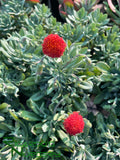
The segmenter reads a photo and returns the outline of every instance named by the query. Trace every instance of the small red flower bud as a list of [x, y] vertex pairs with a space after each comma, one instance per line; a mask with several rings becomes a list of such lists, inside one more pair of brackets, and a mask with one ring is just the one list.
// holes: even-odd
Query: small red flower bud
[[78, 114], [80, 113], [77, 112], [73, 112], [73, 113], [69, 115], [69, 117], [64, 120], [63, 124], [66, 131], [68, 133], [72, 136], [73, 135], [79, 134], [79, 133], [83, 132], [84, 126], [84, 121], [82, 116]]
[[27, 2], [36, 3], [40, 3], [40, 1], [38, 0], [24, 0]]
[[66, 6], [71, 7], [73, 7], [73, 1], [71, 0], [64, 0], [63, 2]]
[[44, 40], [42, 46], [43, 53], [48, 56], [53, 58], [57, 58], [62, 56], [64, 52], [67, 45], [66, 44], [64, 40], [59, 35], [55, 34], [51, 34], [47, 36]]

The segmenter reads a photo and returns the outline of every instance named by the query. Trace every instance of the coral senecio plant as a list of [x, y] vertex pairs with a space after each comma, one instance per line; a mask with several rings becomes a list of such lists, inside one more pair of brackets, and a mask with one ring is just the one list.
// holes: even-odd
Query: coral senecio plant
[[[0, 27], [1, 31], [0, 48], [0, 142], [0, 158], [4, 160], [12, 159], [35, 160], [73, 160], [77, 159], [104, 160], [120, 160], [120, 120], [119, 107], [120, 101], [119, 97], [120, 93], [120, 79], [119, 75], [120, 71], [119, 59], [120, 43], [120, 29], [116, 26], [110, 26], [108, 16], [102, 13], [98, 10], [89, 13], [83, 8], [73, 12], [73, 16], [69, 14], [64, 24], [56, 21], [49, 8], [43, 4], [30, 4], [23, 1], [9, 0], [3, 2], [1, 8], [4, 13], [10, 15], [6, 17], [2, 13]], [[17, 23], [8, 23], [7, 18], [12, 17], [16, 22], [20, 22], [17, 29]], [[21, 10], [20, 6], [28, 10], [23, 13], [24, 9]]]

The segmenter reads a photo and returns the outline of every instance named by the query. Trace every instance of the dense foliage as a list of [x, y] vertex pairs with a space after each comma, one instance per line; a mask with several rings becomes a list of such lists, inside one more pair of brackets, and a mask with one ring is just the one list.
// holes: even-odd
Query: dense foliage
[[[29, 3], [22, 0], [10, 0], [6, 1], [1, 1], [0, 12], [0, 98], [0, 138], [1, 142], [0, 147], [0, 160], [13, 160], [17, 159], [28, 160], [85, 160], [120, 160], [120, 104], [120, 30], [118, 25], [111, 23], [107, 13], [102, 13], [99, 9], [89, 12], [83, 7], [77, 11], [73, 9], [72, 14], [67, 14], [65, 23], [58, 22], [52, 15], [51, 11], [45, 4], [33, 3]], [[63, 40], [65, 44], [64, 53], [58, 58], [54, 58], [44, 55], [42, 46], [46, 37], [55, 34]], [[70, 135], [65, 126], [65, 121], [71, 114], [78, 112], [81, 114], [73, 118], [74, 123], [69, 120], [68, 124], [73, 125], [67, 128], [75, 134]], [[78, 116], [83, 117], [84, 123], [84, 128], [83, 132], [74, 130], [73, 124], [76, 123], [75, 128], [80, 127], [76, 120], [81, 121]], [[59, 46], [59, 39], [55, 38], [58, 43], [54, 43]]]

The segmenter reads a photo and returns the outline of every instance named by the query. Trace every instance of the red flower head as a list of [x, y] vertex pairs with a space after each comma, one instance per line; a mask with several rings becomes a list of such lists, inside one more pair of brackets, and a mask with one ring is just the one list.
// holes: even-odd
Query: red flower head
[[84, 121], [82, 116], [78, 114], [80, 113], [77, 112], [73, 112], [73, 113], [69, 115], [69, 117], [65, 119], [63, 123], [64, 127], [65, 128], [67, 133], [68, 133], [72, 136], [73, 135], [75, 135], [79, 133], [83, 132], [84, 126]]
[[48, 56], [53, 58], [57, 58], [62, 56], [64, 52], [67, 45], [66, 44], [64, 40], [59, 35], [55, 34], [51, 34], [47, 36], [44, 40], [42, 46], [43, 53]]
[[40, 1], [38, 0], [25, 0], [26, 2], [33, 3], [40, 3]]

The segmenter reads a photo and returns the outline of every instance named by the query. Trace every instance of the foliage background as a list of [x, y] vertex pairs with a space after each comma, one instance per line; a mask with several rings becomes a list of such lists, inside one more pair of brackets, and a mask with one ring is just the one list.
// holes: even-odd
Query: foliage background
[[[23, 1], [16, 0], [1, 1], [0, 12], [0, 98], [0, 156], [1, 160], [17, 159], [30, 160], [46, 159], [56, 160], [58, 159], [65, 160], [69, 159], [74, 160], [83, 159], [90, 160], [115, 160], [120, 159], [120, 115], [119, 108], [120, 94], [119, 90], [120, 86], [120, 35], [119, 26], [112, 23], [107, 13], [103, 13], [98, 9], [91, 12], [86, 11], [84, 6], [77, 11], [73, 10], [72, 14], [68, 14], [64, 23], [56, 20], [53, 16], [49, 8], [44, 4], [30, 4]], [[62, 58], [54, 59], [44, 56], [42, 50], [42, 44], [45, 37], [52, 33], [56, 33], [64, 39], [67, 44], [66, 50]], [[74, 111], [79, 111], [84, 118], [85, 124], [84, 132], [76, 136], [69, 136], [66, 132], [63, 126], [64, 119]]]

